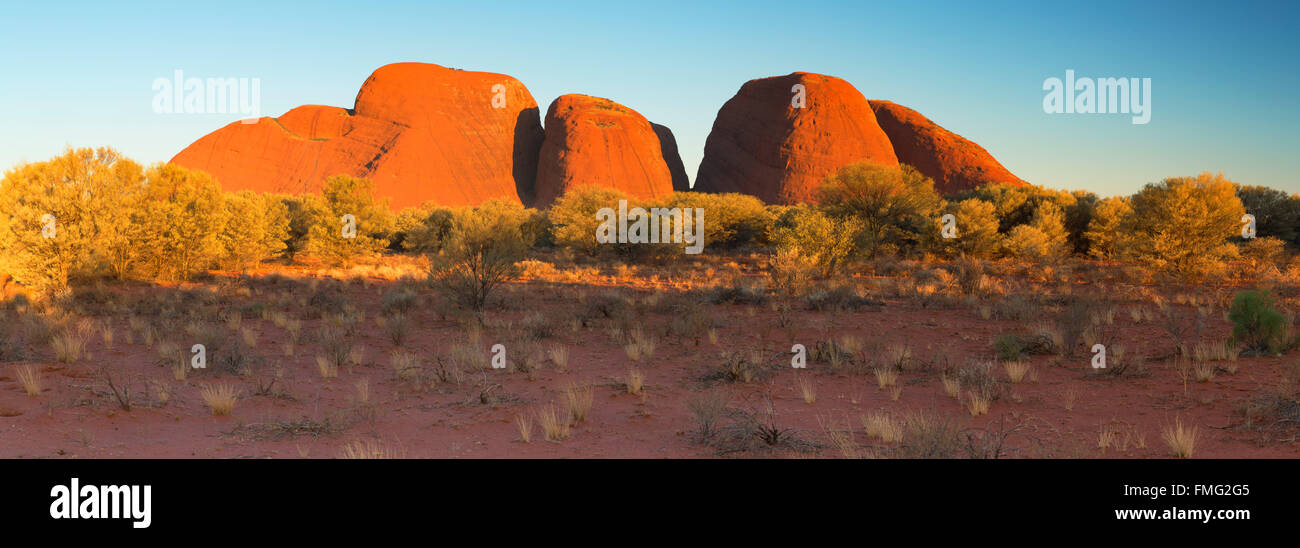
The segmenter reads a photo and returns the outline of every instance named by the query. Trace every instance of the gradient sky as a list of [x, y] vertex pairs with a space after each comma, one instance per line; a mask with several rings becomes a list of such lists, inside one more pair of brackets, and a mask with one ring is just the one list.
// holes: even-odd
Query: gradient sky
[[[260, 77], [263, 115], [277, 116], [300, 103], [352, 107], [359, 86], [374, 69], [390, 62], [417, 61], [512, 75], [526, 84], [543, 110], [560, 94], [581, 93], [612, 98], [673, 129], [692, 181], [716, 113], [746, 80], [798, 71], [818, 72], [846, 78], [869, 98], [893, 100], [978, 143], [1020, 178], [1048, 187], [1091, 190], [1103, 195], [1128, 194], [1162, 177], [1220, 170], [1233, 180], [1300, 193], [1300, 9], [1295, 2], [823, 2], [816, 1], [674, 2], [279, 2], [203, 2], [6, 2], [0, 16], [0, 169], [55, 156], [66, 146], [112, 146], [142, 162], [164, 161], [201, 136], [237, 119], [238, 115], [154, 114], [152, 82], [180, 68], [191, 77]], [[1151, 77], [1153, 117], [1148, 125], [1133, 125], [1127, 115], [1047, 115], [1042, 108], [1044, 78], [1063, 77], [1067, 68], [1089, 77]]]

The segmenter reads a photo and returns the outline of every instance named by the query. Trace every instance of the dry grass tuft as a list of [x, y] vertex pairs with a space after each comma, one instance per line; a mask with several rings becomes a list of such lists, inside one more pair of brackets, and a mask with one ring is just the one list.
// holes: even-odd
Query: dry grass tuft
[[961, 389], [961, 382], [956, 378], [943, 375], [941, 379], [945, 393], [948, 396], [955, 399], [960, 399]]
[[531, 443], [532, 425], [532, 419], [528, 416], [524, 414], [518, 414], [514, 420], [520, 434], [520, 438], [523, 443]]
[[355, 440], [344, 445], [340, 452], [340, 458], [345, 459], [396, 459], [403, 458], [400, 450], [380, 441], [374, 440]]
[[322, 355], [316, 355], [316, 361], [321, 377], [326, 379], [337, 378], [339, 366], [328, 358]]
[[628, 373], [626, 383], [625, 382], [627, 394], [637, 395], [641, 394], [644, 387], [645, 375], [641, 370], [635, 367], [630, 367]]
[[564, 388], [563, 394], [565, 403], [570, 417], [573, 423], [577, 423], [585, 421], [594, 403], [594, 387], [590, 385], [578, 385], [570, 384]]
[[1071, 412], [1078, 397], [1078, 391], [1070, 387], [1062, 392], [1063, 405], [1066, 411]]
[[35, 366], [29, 365], [23, 365], [17, 367], [15, 371], [18, 379], [26, 394], [30, 397], [35, 397], [40, 395], [42, 388], [41, 378], [39, 370]]
[[567, 370], [569, 358], [569, 352], [567, 348], [562, 346], [555, 346], [547, 349], [547, 354], [557, 370], [561, 372], [566, 372]]
[[796, 377], [796, 383], [803, 401], [807, 404], [812, 404], [816, 402], [817, 397], [815, 384], [810, 378], [800, 375]]
[[885, 414], [873, 414], [862, 417], [862, 423], [868, 437], [877, 438], [886, 443], [893, 443], [901, 441], [903, 437], [904, 427], [902, 421]]
[[370, 388], [368, 378], [363, 377], [356, 382], [355, 385], [357, 392], [357, 399], [359, 403], [368, 403], [370, 399]]
[[539, 425], [543, 431], [545, 439], [549, 441], [559, 441], [565, 439], [569, 436], [570, 430], [569, 422], [563, 419], [556, 408], [553, 404], [549, 404], [537, 412]]
[[1161, 434], [1162, 438], [1169, 447], [1174, 456], [1180, 458], [1188, 458], [1193, 455], [1198, 436], [1198, 428], [1194, 426], [1189, 427], [1184, 425], [1179, 417], [1176, 421], [1174, 425], [1163, 427]]
[[1004, 368], [1011, 383], [1018, 384], [1022, 382], [1030, 371], [1031, 367], [1028, 363], [1019, 361], [1004, 362]]
[[897, 381], [898, 377], [897, 371], [891, 368], [876, 368], [874, 371], [879, 387], [883, 389], [887, 387], [894, 386]]
[[977, 417], [988, 413], [991, 405], [991, 399], [987, 394], [982, 391], [970, 391], [967, 395], [967, 407], [972, 417]]
[[212, 385], [206, 385], [201, 388], [200, 393], [202, 399], [214, 415], [222, 416], [231, 414], [236, 405], [238, 399], [238, 395], [236, 389], [233, 385], [224, 383]]
[[1191, 367], [1196, 381], [1201, 383], [1208, 382], [1214, 378], [1216, 372], [1216, 368], [1213, 364], [1204, 362], [1198, 362]]
[[73, 363], [81, 359], [85, 348], [85, 338], [71, 330], [65, 330], [53, 336], [50, 341], [50, 345], [56, 356], [56, 360], [62, 363]]

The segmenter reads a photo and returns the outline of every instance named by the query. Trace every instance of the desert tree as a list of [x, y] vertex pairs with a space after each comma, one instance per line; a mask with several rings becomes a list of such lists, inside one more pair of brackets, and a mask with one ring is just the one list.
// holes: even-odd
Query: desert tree
[[1130, 199], [1126, 197], [1110, 197], [1100, 201], [1095, 208], [1083, 237], [1087, 242], [1087, 254], [1093, 257], [1107, 259], [1115, 257], [1119, 241], [1124, 235], [1119, 232], [1121, 224], [1133, 211]]
[[521, 228], [520, 219], [528, 214], [521, 205], [504, 200], [491, 200], [475, 208], [462, 210], [443, 245], [436, 255], [431, 256], [430, 278], [432, 283], [454, 303], [474, 311], [481, 323], [483, 311], [493, 290], [519, 274], [518, 264], [531, 244]]
[[241, 270], [284, 253], [289, 235], [289, 218], [288, 207], [280, 197], [270, 194], [262, 194], [249, 191], [225, 194], [226, 221], [223, 226], [219, 237], [222, 250], [220, 265], [226, 268]]
[[936, 230], [937, 214], [942, 204], [932, 181], [908, 165], [891, 166], [867, 162], [861, 162], [844, 167], [828, 177], [816, 194], [817, 201], [826, 212], [835, 217], [854, 219], [861, 229], [859, 235], [861, 247], [867, 255], [873, 257], [884, 249], [898, 249], [925, 240], [929, 232]]
[[1039, 260], [1047, 260], [1061, 257], [1069, 252], [1068, 234], [1064, 224], [1064, 216], [1060, 208], [1050, 201], [1041, 201], [1028, 223], [1014, 226], [1003, 240], [1003, 251], [1007, 256]]
[[130, 261], [130, 213], [141, 192], [143, 178], [141, 166], [109, 148], [89, 149], [68, 149], [64, 154], [47, 161], [20, 165], [6, 172], [0, 183], [0, 269], [28, 288], [43, 294], [59, 294], [67, 289], [70, 278], [108, 273], [122, 274]]
[[174, 279], [185, 280], [215, 265], [223, 253], [220, 236], [229, 216], [224, 201], [225, 197], [216, 181], [207, 173], [172, 164], [156, 164], [147, 170], [144, 206], [136, 209], [131, 219], [136, 228], [132, 239], [138, 253], [139, 267], [146, 276], [159, 279]]
[[331, 264], [349, 264], [358, 257], [373, 255], [387, 249], [397, 219], [388, 208], [387, 199], [378, 200], [374, 196], [374, 184], [369, 179], [338, 175], [327, 179], [323, 184], [320, 201], [310, 198], [302, 201], [302, 209], [309, 212], [311, 221], [302, 253]]
[[1062, 206], [1064, 214], [1064, 225], [1067, 232], [1071, 252], [1082, 255], [1087, 255], [1089, 250], [1089, 241], [1086, 234], [1092, 219], [1101, 200], [1095, 193], [1084, 191], [1074, 191], [1069, 194], [1074, 198], [1073, 203]]
[[947, 204], [943, 212], [953, 215], [956, 223], [957, 233], [955, 238], [947, 239], [940, 238], [934, 242], [950, 255], [962, 254], [971, 257], [990, 258], [1000, 248], [1001, 236], [998, 231], [999, 225], [993, 204], [977, 198], [968, 198], [961, 201]]
[[1221, 174], [1203, 173], [1194, 177], [1174, 177], [1147, 185], [1132, 198], [1133, 213], [1120, 224], [1119, 232], [1124, 234], [1119, 251], [1122, 257], [1145, 262], [1159, 269], [1190, 275], [1203, 274], [1221, 267], [1223, 259], [1235, 255], [1235, 248], [1226, 241], [1241, 232], [1241, 219], [1246, 211], [1236, 193], [1236, 185]]
[[1275, 237], [1294, 245], [1300, 244], [1300, 195], [1290, 195], [1285, 192], [1261, 186], [1243, 186], [1238, 187], [1236, 194], [1241, 199], [1246, 213], [1254, 215], [1256, 222], [1256, 237]]

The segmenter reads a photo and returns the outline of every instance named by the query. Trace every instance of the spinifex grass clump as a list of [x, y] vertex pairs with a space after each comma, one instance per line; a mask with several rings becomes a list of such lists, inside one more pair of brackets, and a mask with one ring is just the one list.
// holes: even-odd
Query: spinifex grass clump
[[1234, 299], [1228, 317], [1233, 323], [1232, 342], [1241, 346], [1243, 351], [1258, 355], [1265, 353], [1278, 354], [1286, 349], [1287, 322], [1285, 317], [1275, 306], [1272, 298], [1266, 291], [1248, 290], [1237, 293]]

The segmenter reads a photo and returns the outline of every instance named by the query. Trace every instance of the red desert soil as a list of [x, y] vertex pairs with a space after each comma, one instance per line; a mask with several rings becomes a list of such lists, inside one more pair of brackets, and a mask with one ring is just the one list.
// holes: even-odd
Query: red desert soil
[[[125, 317], [125, 308], [184, 311], [205, 301], [170, 299], [162, 288], [110, 288], [119, 311], [96, 317], [115, 334], [111, 346], [98, 333], [87, 340], [86, 356], [72, 364], [55, 363], [48, 347], [33, 348], [45, 389], [38, 397], [26, 397], [16, 377], [17, 363], [0, 367], [0, 457], [59, 458], [112, 457], [330, 458], [354, 440], [376, 441], [405, 457], [714, 457], [719, 451], [693, 442], [694, 421], [687, 402], [711, 394], [739, 409], [761, 409], [770, 394], [778, 426], [819, 447], [804, 453], [785, 447], [737, 452], [731, 456], [840, 456], [825, 431], [850, 425], [862, 455], [896, 456], [895, 446], [864, 436], [860, 418], [870, 413], [931, 413], [975, 434], [1021, 425], [1007, 440], [1007, 457], [1168, 457], [1160, 429], [1179, 420], [1200, 429], [1195, 457], [1299, 457], [1300, 445], [1269, 440], [1259, 431], [1242, 427], [1238, 406], [1278, 386], [1286, 358], [1238, 358], [1236, 374], [1221, 373], [1208, 382], [1183, 381], [1171, 359], [1172, 342], [1150, 322], [1134, 323], [1123, 305], [1113, 319], [1130, 353], [1150, 356], [1146, 376], [1095, 375], [1088, 357], [1032, 356], [1032, 378], [1012, 385], [1000, 367], [995, 370], [1005, 390], [986, 415], [972, 418], [963, 404], [945, 395], [936, 364], [993, 359], [992, 338], [1023, 329], [1023, 322], [983, 318], [969, 306], [925, 308], [914, 299], [880, 296], [885, 304], [855, 311], [818, 312], [793, 299], [788, 313], [771, 305], [699, 305], [701, 295], [680, 293], [680, 285], [706, 287], [720, 276], [711, 268], [669, 280], [660, 269], [642, 268], [637, 277], [587, 270], [579, 283], [533, 280], [511, 284], [501, 296], [501, 307], [490, 310], [477, 346], [485, 358], [493, 344], [504, 343], [512, 363], [523, 357], [519, 335], [535, 330], [537, 351], [563, 345], [571, 353], [564, 371], [544, 357], [531, 374], [517, 369], [466, 371], [462, 382], [429, 383], [435, 363], [470, 338], [460, 322], [440, 316], [437, 294], [422, 288], [408, 315], [411, 327], [404, 349], [414, 353], [426, 376], [422, 381], [400, 380], [389, 363], [394, 346], [378, 323], [382, 297], [395, 284], [372, 275], [345, 281], [257, 275], [243, 279], [223, 278], [195, 287], [215, 290], [219, 310], [248, 309], [241, 326], [257, 334], [253, 353], [264, 359], [251, 375], [220, 374], [213, 363], [180, 382]], [[898, 401], [869, 374], [810, 360], [802, 373], [788, 367], [792, 343], [807, 345], [851, 335], [864, 342], [869, 356], [905, 344], [920, 367], [901, 373]], [[334, 379], [322, 379], [314, 357], [322, 351], [314, 299], [338, 286], [344, 301], [365, 312], [354, 342], [364, 349], [359, 365], [345, 366]], [[576, 318], [611, 291], [634, 304], [638, 329], [658, 342], [651, 358], [629, 360], [611, 320], [590, 316], [585, 327]], [[534, 412], [553, 402], [559, 410], [566, 385], [592, 383], [595, 406], [564, 441], [545, 442]], [[719, 366], [721, 351], [748, 348], [773, 356], [777, 371], [770, 379], [739, 384], [704, 379]], [[217, 382], [234, 383], [241, 395], [232, 416], [213, 416], [199, 397], [200, 387]], [[704, 332], [667, 336], [671, 322], [693, 306], [701, 306], [716, 330], [716, 346]], [[130, 387], [136, 406], [121, 411], [98, 372], [104, 366]], [[279, 311], [301, 320], [301, 342], [290, 357], [281, 350], [293, 335], [274, 321]], [[646, 374], [644, 395], [628, 395], [623, 384], [632, 365]], [[1230, 328], [1221, 317], [1212, 317], [1205, 340], [1221, 340]], [[154, 341], [185, 342], [183, 317]], [[522, 442], [515, 421], [518, 415], [533, 417], [531, 444]], [[816, 402], [804, 403], [798, 387], [799, 375], [816, 386]], [[1099, 433], [1108, 427], [1118, 432], [1114, 448], [1098, 448]], [[364, 379], [369, 385], [369, 403], [361, 402], [356, 384]], [[267, 395], [255, 395], [259, 382], [277, 379]], [[739, 266], [741, 276], [758, 276], [758, 266]], [[157, 395], [160, 386], [170, 393], [164, 404]]]
[[194, 142], [171, 159], [173, 163], [213, 174], [226, 190], [299, 193], [317, 191], [325, 177], [342, 174], [373, 179], [377, 196], [390, 198], [393, 208], [416, 206], [428, 201], [449, 206], [475, 205], [496, 196], [528, 202], [537, 166], [537, 154], [543, 138], [537, 104], [524, 85], [510, 75], [459, 70], [426, 63], [395, 63], [378, 68], [361, 86], [353, 110], [313, 105], [295, 108], [278, 118], [263, 117], [254, 124], [232, 123]]
[[[545, 208], [569, 189], [586, 186], [615, 188], [639, 199], [650, 199], [670, 194], [674, 189], [674, 174], [670, 166], [680, 167], [682, 163], [676, 152], [675, 142], [662, 143], [660, 135], [645, 117], [631, 109], [607, 99], [577, 94], [559, 96], [549, 107], [546, 118], [546, 136], [540, 151], [536, 184], [534, 190], [535, 206]], [[668, 152], [675, 155], [671, 158], [664, 157]]]
[[1006, 169], [981, 146], [941, 127], [912, 109], [887, 101], [872, 100], [870, 103], [875, 112], [877, 121], [889, 138], [900, 163], [908, 164], [935, 181], [935, 190], [942, 194], [951, 194], [993, 183], [1007, 183], [1019, 186], [1026, 184]]
[[[797, 72], [788, 75], [751, 80], [723, 105], [707, 138], [695, 185], [696, 191], [748, 193], [773, 204], [793, 204], [811, 201], [817, 188], [829, 174], [844, 166], [864, 160], [895, 166], [898, 162], [888, 137], [878, 124], [868, 101], [853, 85], [839, 78], [817, 74]], [[803, 85], [804, 108], [795, 108], [795, 85]]]

